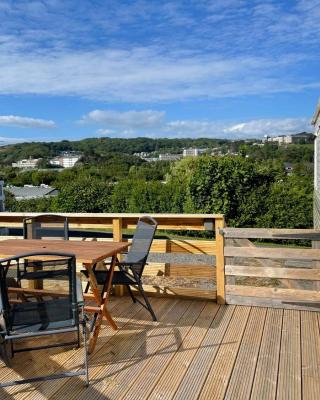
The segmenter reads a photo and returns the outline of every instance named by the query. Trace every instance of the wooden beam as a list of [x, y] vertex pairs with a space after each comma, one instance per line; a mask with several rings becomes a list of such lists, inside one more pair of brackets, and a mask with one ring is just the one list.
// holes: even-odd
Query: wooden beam
[[320, 230], [312, 229], [276, 229], [254, 228], [228, 228], [228, 227], [221, 230], [225, 238], [245, 238], [252, 239], [256, 238], [263, 239], [273, 239], [294, 240], [298, 239], [305, 240], [320, 240]]
[[217, 219], [215, 223], [216, 243], [216, 274], [217, 296], [217, 304], [225, 304], [225, 262], [224, 255], [224, 238], [220, 231], [224, 226], [225, 223], [223, 218], [221, 219]]
[[[119, 218], [113, 218], [113, 223], [112, 221], [113, 229], [113, 241], [120, 242], [123, 240], [123, 230], [122, 232], [123, 221], [121, 217]], [[118, 296], [123, 296], [124, 294], [124, 289], [123, 285], [118, 285], [114, 287], [114, 294]], [[120, 259], [120, 255], [118, 255], [119, 260]]]
[[226, 285], [226, 290], [227, 294], [232, 295], [252, 297], [266, 298], [273, 299], [279, 299], [287, 301], [301, 301], [320, 302], [320, 292], [316, 291], [296, 289], [285, 289], [279, 288], [259, 287], [239, 285]]
[[254, 258], [280, 259], [306, 260], [320, 260], [320, 249], [283, 248], [277, 247], [279, 248], [253, 247], [230, 247], [226, 246], [224, 250], [225, 256], [235, 257]]
[[298, 268], [285, 268], [265, 267], [267, 268], [238, 265], [225, 265], [226, 276], [231, 276], [258, 277], [272, 278], [285, 279], [290, 279], [301, 280], [320, 281], [320, 269]]

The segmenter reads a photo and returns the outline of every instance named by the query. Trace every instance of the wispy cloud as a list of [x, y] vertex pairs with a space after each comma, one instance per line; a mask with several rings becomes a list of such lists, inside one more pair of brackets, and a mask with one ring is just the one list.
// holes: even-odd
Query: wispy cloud
[[143, 0], [123, 3], [117, 1], [95, 4], [87, 0], [82, 2], [42, 1], [3, 2], [0, 11], [0, 70], [2, 79], [0, 94], [32, 94], [56, 96], [75, 96], [109, 102], [147, 103], [219, 98], [287, 92], [300, 92], [307, 89], [320, 87], [319, 73], [301, 73], [308, 63], [318, 65], [320, 56], [316, 50], [320, 40], [319, 11], [318, 2], [301, 0], [290, 3], [272, 0], [247, 2], [240, 0], [167, 1], [163, 3]]
[[[5, 57], [0, 64], [0, 69], [3, 79], [0, 89], [0, 94], [38, 94], [79, 96], [109, 102], [119, 101], [126, 102], [142, 102], [146, 103], [209, 98], [233, 97], [250, 95], [300, 91], [307, 87], [320, 87], [320, 80], [301, 79], [297, 81], [287, 74], [287, 70], [297, 63], [297, 57], [289, 57], [278, 59], [262, 57], [224, 57], [198, 54], [188, 55], [179, 54], [161, 55], [161, 48], [154, 47], [150, 48], [136, 48], [129, 51], [109, 50], [99, 50], [91, 52], [65, 52], [54, 54], [38, 54], [22, 57], [15, 55]], [[305, 57], [300, 57], [301, 62]]]
[[107, 135], [111, 137], [131, 137], [138, 136], [161, 137], [194, 137], [233, 138], [244, 138], [261, 137], [264, 135], [280, 135], [291, 134], [303, 131], [313, 131], [309, 120], [305, 118], [292, 118], [258, 119], [246, 121], [219, 121], [197, 120], [168, 120], [165, 113], [151, 110], [141, 111], [129, 111], [123, 112], [96, 110], [89, 113], [82, 118], [81, 122], [89, 124], [97, 124], [101, 126], [96, 132], [100, 135]]
[[274, 135], [283, 135], [295, 133], [303, 131], [312, 131], [310, 121], [305, 118], [285, 118], [281, 119], [280, 118], [276, 119], [263, 119], [255, 120], [233, 124], [223, 129], [226, 134], [234, 134], [237, 136], [245, 135], [248, 136]]
[[124, 128], [129, 127], [137, 129], [145, 129], [155, 127], [157, 127], [162, 124], [165, 114], [164, 112], [151, 110], [137, 111], [133, 110], [131, 111], [121, 112], [110, 110], [95, 110], [90, 112], [86, 115], [79, 121], [82, 123], [95, 123], [107, 125], [111, 127]]
[[26, 117], [11, 115], [0, 115], [0, 126], [16, 127], [23, 128], [42, 128], [46, 129], [50, 128], [55, 128], [56, 126], [55, 122], [51, 120], [47, 120], [34, 118]]
[[28, 139], [13, 137], [8, 137], [0, 136], [0, 146], [2, 146], [10, 144], [19, 143], [23, 142], [32, 141], [29, 139], [28, 141]]

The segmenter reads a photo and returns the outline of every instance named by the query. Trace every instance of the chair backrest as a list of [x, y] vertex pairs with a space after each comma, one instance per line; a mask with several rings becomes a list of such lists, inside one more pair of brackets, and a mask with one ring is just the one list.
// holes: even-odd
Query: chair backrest
[[[35, 264], [37, 262], [42, 263], [42, 272], [54, 271], [55, 276], [63, 276], [68, 282], [65, 289], [66, 298], [70, 301], [63, 303], [64, 307], [68, 307], [68, 311], [72, 317], [74, 325], [78, 324], [79, 319], [77, 301], [76, 263], [75, 255], [61, 252], [37, 251], [39, 252], [33, 252], [25, 253], [4, 259], [0, 259], [0, 330], [8, 332], [10, 329], [10, 318], [12, 307], [10, 303], [6, 276], [11, 267], [18, 270], [24, 268], [25, 260], [35, 260]], [[58, 258], [59, 264], [57, 270], [56, 261]], [[67, 310], [58, 310], [62, 313]], [[38, 300], [35, 296], [35, 301], [38, 302]], [[50, 259], [55, 261], [50, 263]], [[47, 260], [44, 262], [41, 260]]]
[[138, 221], [131, 245], [127, 254], [124, 261], [132, 264], [135, 271], [141, 277], [146, 262], [157, 227], [157, 221], [149, 216], [143, 216]]
[[69, 240], [69, 234], [68, 219], [64, 216], [49, 214], [41, 215], [35, 217], [25, 218], [23, 222], [23, 231], [24, 239], [49, 239], [58, 240], [60, 239], [65, 240]]

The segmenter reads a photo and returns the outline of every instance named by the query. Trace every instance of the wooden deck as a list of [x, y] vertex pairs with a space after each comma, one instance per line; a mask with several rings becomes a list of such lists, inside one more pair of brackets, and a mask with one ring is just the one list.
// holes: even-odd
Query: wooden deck
[[[134, 399], [179, 399], [183, 400], [200, 399], [254, 399], [258, 400], [273, 399], [320, 399], [320, 314], [315, 312], [261, 308], [245, 306], [219, 306], [213, 302], [155, 298], [151, 299], [160, 322], [153, 323], [145, 310], [138, 305], [133, 305], [128, 298], [116, 298], [111, 301], [111, 311], [120, 329], [116, 332], [104, 325], [95, 353], [90, 358], [90, 388], [85, 388], [81, 378], [73, 378], [0, 389], [0, 399], [38, 400], [49, 399], [61, 400]], [[0, 365], [0, 381], [49, 373], [61, 368], [68, 370], [79, 367], [82, 359], [82, 349], [55, 349], [19, 353], [13, 358], [12, 369]]]

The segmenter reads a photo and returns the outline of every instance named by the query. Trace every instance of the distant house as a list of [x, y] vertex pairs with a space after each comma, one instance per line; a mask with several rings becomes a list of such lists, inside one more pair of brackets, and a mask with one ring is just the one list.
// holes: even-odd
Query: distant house
[[62, 153], [62, 154], [50, 160], [50, 164], [56, 166], [58, 166], [64, 168], [72, 168], [81, 157], [81, 154], [66, 152], [67, 153]]
[[28, 158], [30, 159], [25, 159], [12, 163], [12, 167], [26, 169], [32, 169], [37, 168], [38, 164], [41, 159], [36, 159]]
[[55, 188], [51, 187], [47, 185], [36, 186], [28, 185], [24, 185], [23, 187], [11, 186], [6, 187], [6, 190], [12, 194], [15, 198], [17, 200], [21, 200], [36, 199], [46, 197], [52, 197], [58, 195], [59, 191]]

